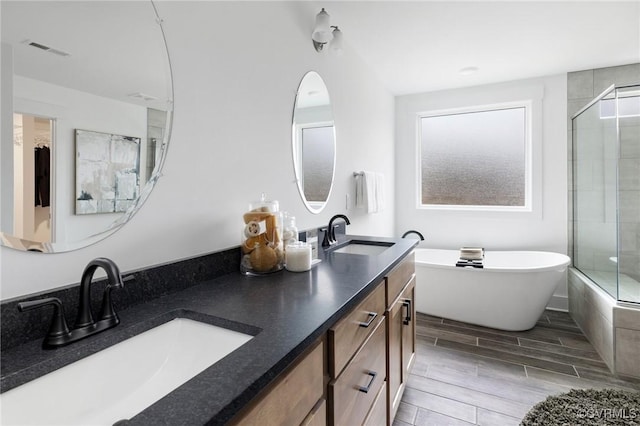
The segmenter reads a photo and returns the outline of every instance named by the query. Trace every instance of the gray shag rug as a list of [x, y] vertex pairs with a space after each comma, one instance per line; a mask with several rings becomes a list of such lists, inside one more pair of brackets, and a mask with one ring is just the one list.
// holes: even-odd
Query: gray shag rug
[[527, 414], [521, 422], [521, 426], [572, 426], [576, 425], [587, 426], [618, 425], [623, 426], [640, 425], [640, 392], [636, 392], [608, 389], [599, 390], [593, 389], [573, 389], [567, 393], [550, 396], [545, 400], [535, 405]]

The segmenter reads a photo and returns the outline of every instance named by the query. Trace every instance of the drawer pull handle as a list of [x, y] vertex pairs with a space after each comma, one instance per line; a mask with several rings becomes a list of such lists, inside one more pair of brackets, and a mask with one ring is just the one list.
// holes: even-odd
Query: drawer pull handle
[[407, 309], [407, 313], [403, 322], [405, 325], [409, 325], [412, 319], [412, 300], [410, 299], [405, 299], [403, 302], [403, 306]]
[[369, 384], [365, 387], [359, 386], [358, 389], [361, 392], [368, 393], [377, 375], [377, 373], [372, 371], [370, 371], [365, 374], [372, 377], [371, 378]]
[[378, 314], [374, 312], [369, 312], [367, 313], [369, 318], [368, 321], [364, 322], [359, 322], [359, 326], [362, 327], [368, 328], [373, 322], [377, 316]]

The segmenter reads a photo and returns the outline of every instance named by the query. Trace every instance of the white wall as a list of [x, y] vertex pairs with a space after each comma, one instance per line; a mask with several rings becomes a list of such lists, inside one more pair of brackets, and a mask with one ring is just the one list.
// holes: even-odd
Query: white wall
[[[190, 257], [239, 245], [243, 215], [250, 201], [257, 200], [262, 192], [280, 201], [281, 208], [295, 214], [299, 229], [325, 225], [333, 214], [346, 212], [352, 221], [347, 232], [393, 236], [394, 210], [394, 100], [347, 44], [341, 58], [317, 53], [312, 46], [310, 35], [318, 6], [305, 2], [163, 2], [155, 3], [163, 20], [174, 72], [175, 106], [174, 125], [163, 176], [144, 206], [122, 229], [102, 242], [74, 252], [49, 255], [20, 252], [2, 247], [1, 298], [5, 299], [78, 282], [84, 266], [90, 259], [100, 256], [110, 257], [125, 271]], [[337, 159], [334, 188], [323, 213], [313, 215], [304, 208], [294, 180], [291, 147], [291, 120], [296, 90], [304, 74], [313, 69], [322, 75], [331, 96], [337, 134]], [[386, 173], [386, 206], [382, 213], [367, 215], [361, 211], [344, 208], [347, 194], [353, 198], [353, 171], [364, 169]]]
[[[462, 246], [482, 246], [489, 250], [548, 250], [563, 253], [567, 251], [567, 171], [566, 74], [548, 77], [483, 86], [396, 97], [396, 134], [397, 140], [396, 163], [396, 233], [400, 234], [409, 229], [418, 229], [425, 237], [424, 247], [457, 249]], [[533, 211], [529, 213], [515, 212], [478, 212], [418, 209], [416, 197], [416, 114], [420, 112], [520, 100], [532, 94], [541, 97], [541, 103], [533, 108], [542, 114], [537, 121], [539, 128], [535, 127], [536, 118], [534, 116], [533, 199]], [[557, 298], [566, 299], [566, 286], [556, 290]], [[566, 308], [566, 300], [559, 307]]]

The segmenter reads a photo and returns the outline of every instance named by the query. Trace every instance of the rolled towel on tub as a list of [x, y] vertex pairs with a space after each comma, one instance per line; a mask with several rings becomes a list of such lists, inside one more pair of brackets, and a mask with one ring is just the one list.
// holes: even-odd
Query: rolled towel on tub
[[461, 260], [478, 260], [482, 261], [484, 257], [484, 248], [476, 247], [462, 247], [460, 250], [460, 254], [459, 256]]

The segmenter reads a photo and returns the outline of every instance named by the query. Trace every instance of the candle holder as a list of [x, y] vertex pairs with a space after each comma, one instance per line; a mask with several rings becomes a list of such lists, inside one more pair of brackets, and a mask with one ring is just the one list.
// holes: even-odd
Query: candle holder
[[297, 272], [303, 272], [311, 269], [312, 257], [312, 246], [304, 242], [297, 241], [286, 246], [285, 257], [285, 266], [288, 271]]

